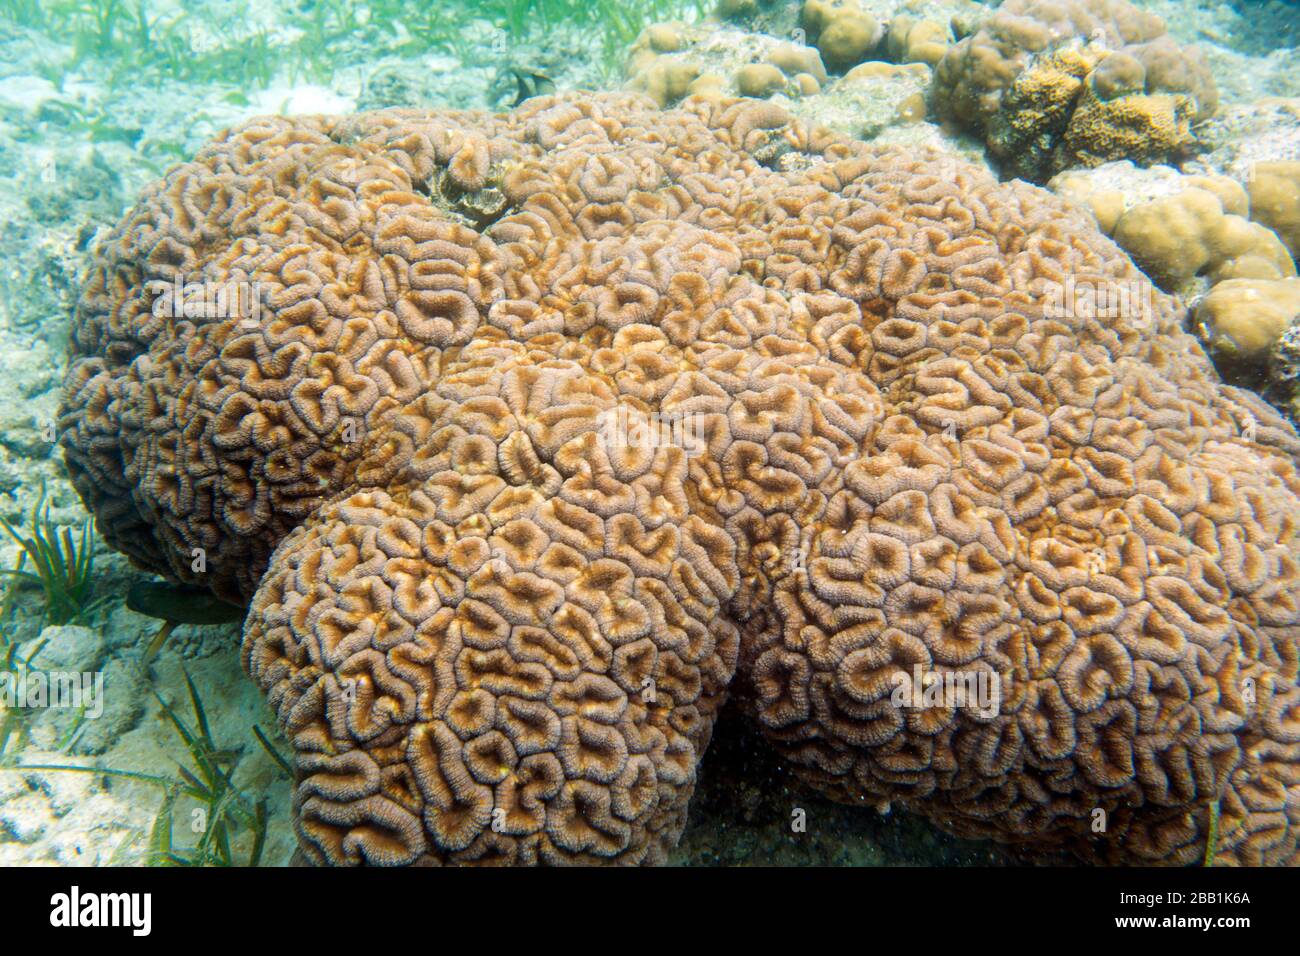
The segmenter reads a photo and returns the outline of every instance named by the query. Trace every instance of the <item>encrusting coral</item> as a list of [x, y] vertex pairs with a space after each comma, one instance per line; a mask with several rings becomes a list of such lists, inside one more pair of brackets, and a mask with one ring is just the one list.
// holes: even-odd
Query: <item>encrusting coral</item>
[[[844, 801], [900, 802], [954, 830], [1110, 860], [1187, 863], [1202, 858], [1215, 812], [1220, 863], [1295, 862], [1300, 831], [1300, 548], [1296, 434], [1260, 400], [1219, 383], [1171, 299], [1151, 289], [1119, 250], [1063, 199], [938, 155], [872, 149], [799, 124], [771, 103], [697, 98], [664, 113], [639, 94], [534, 98], [509, 115], [396, 110], [345, 117], [262, 117], [226, 134], [156, 184], [101, 246], [79, 306], [59, 427], [68, 466], [104, 537], [145, 567], [249, 603], [242, 657], [295, 748], [297, 828], [305, 857], [327, 863], [661, 861], [678, 836], [715, 715], [732, 681], [769, 738], [808, 780]], [[255, 284], [258, 314], [157, 309], [157, 288], [184, 281]], [[895, 701], [919, 682], [995, 676], [1002, 690], [993, 711]], [[1061, 290], [1131, 288], [1135, 307], [1100, 317]]]
[[[1127, 162], [1061, 173], [1049, 182], [1050, 189], [1087, 207], [1103, 232], [1112, 237], [1160, 287], [1198, 302], [1193, 326], [1222, 370], [1240, 382], [1256, 383], [1278, 363], [1272, 351], [1296, 314], [1296, 266], [1284, 240], [1300, 206], [1296, 188], [1287, 177], [1300, 164], [1260, 163], [1248, 181], [1249, 191], [1233, 179], [1218, 174], [1186, 175], [1168, 167], [1137, 168]], [[1290, 406], [1291, 398], [1282, 397], [1281, 404]]]
[[1140, 170], [1125, 162], [1090, 170], [1069, 171], [1052, 178], [1049, 188], [1090, 208], [1103, 232], [1112, 237], [1163, 290], [1191, 295], [1196, 292], [1194, 279], [1211, 284], [1228, 279], [1276, 279], [1296, 275], [1295, 265], [1285, 245], [1274, 231], [1246, 217], [1251, 206], [1242, 186], [1227, 177], [1212, 175], [1186, 176], [1166, 166]]
[[[872, 60], [848, 67], [836, 61], [843, 74], [831, 74], [817, 48], [799, 41], [809, 38], [798, 28], [789, 40], [740, 28], [737, 24], [708, 22], [701, 24], [666, 23], [649, 26], [637, 37], [626, 65], [630, 89], [648, 94], [661, 106], [671, 106], [689, 95], [722, 98], [739, 96], [770, 99], [810, 125], [824, 125], [836, 132], [863, 140], [923, 145], [982, 153], [983, 145], [928, 122], [927, 95], [933, 71], [925, 62], [910, 62], [921, 51], [907, 46], [900, 31], [899, 46], [889, 54], [907, 62], [894, 63]], [[936, 35], [920, 28], [938, 24], [922, 19], [914, 30], [918, 41]], [[836, 11], [861, 10], [860, 5], [820, 6], [825, 17]], [[918, 13], [932, 12], [936, 0], [929, 0]], [[964, 5], [955, 2], [950, 8], [960, 11]], [[819, 9], [818, 4], [809, 4], [805, 10]]]
[[933, 67], [939, 62], [950, 43], [949, 28], [933, 20], [920, 20], [904, 15], [899, 15], [890, 20], [886, 36], [889, 58], [898, 63], [925, 63]]
[[[893, 6], [883, 0], [808, 0], [785, 12], [794, 19], [781, 28], [759, 15], [755, 7], [720, 2], [715, 19], [697, 23], [657, 23], [643, 30], [631, 48], [626, 66], [629, 88], [652, 96], [663, 107], [691, 95], [787, 97], [781, 104], [790, 109], [792, 100], [811, 98], [836, 85], [836, 78], [851, 76], [864, 66], [885, 67], [891, 65], [878, 57], [912, 69], [900, 75], [911, 77], [921, 70], [928, 88], [931, 67], [939, 61], [958, 29], [957, 22], [988, 11], [973, 0], [927, 0], [907, 4], [909, 14], [891, 15]], [[871, 99], [890, 99], [888, 84], [878, 84]], [[923, 103], [910, 104], [908, 114], [924, 116]], [[880, 110], [860, 106], [861, 112], [875, 114]], [[799, 109], [801, 119], [817, 122]], [[864, 117], [866, 127], [874, 125], [871, 117]]]
[[1270, 161], [1257, 163], [1252, 167], [1248, 182], [1251, 218], [1276, 232], [1285, 244], [1293, 259], [1300, 258], [1300, 161]]
[[1292, 324], [1300, 317], [1300, 278], [1293, 277], [1277, 279], [1229, 279], [1219, 283], [1198, 303], [1195, 312], [1195, 321], [1203, 326], [1203, 336], [1212, 350], [1230, 362], [1253, 364], [1267, 363], [1273, 348]]
[[986, 134], [990, 150], [1010, 174], [1042, 182], [1063, 169], [1127, 158], [1144, 164], [1180, 156], [1193, 146], [1192, 124], [1212, 116], [1219, 102], [1211, 74], [1197, 49], [1178, 46], [1166, 32], [1163, 20], [1122, 0], [1006, 0], [973, 34], [948, 47], [937, 64], [933, 96], [937, 108], [955, 122]]
[[859, 0], [805, 0], [801, 10], [800, 22], [811, 40], [815, 43], [828, 67], [837, 71], [842, 71], [866, 59], [879, 43], [884, 33], [878, 20], [862, 8]]
[[627, 65], [630, 89], [650, 95], [661, 107], [672, 104], [688, 95], [736, 95], [765, 97], [778, 93], [800, 96], [816, 95], [829, 77], [817, 48], [712, 23], [700, 24], [669, 23], [652, 25], [643, 31], [632, 46]]

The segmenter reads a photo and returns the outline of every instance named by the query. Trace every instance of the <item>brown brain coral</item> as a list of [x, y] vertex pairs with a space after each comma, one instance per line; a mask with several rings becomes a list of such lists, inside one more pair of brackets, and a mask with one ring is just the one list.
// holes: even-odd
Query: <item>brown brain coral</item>
[[[697, 764], [734, 671], [767, 735], [809, 780], [844, 800], [901, 801], [956, 831], [1072, 849], [1090, 858], [1186, 862], [1204, 853], [1211, 804], [1220, 807], [1220, 861], [1294, 862], [1300, 830], [1299, 572], [1297, 437], [1267, 406], [1218, 383], [1171, 300], [1151, 289], [1117, 248], [1061, 199], [948, 160], [874, 150], [807, 129], [768, 103], [695, 98], [673, 112], [629, 94], [534, 99], [511, 115], [391, 111], [344, 118], [261, 118], [225, 135], [153, 188], [102, 248], [79, 309], [60, 427], [71, 473], [108, 539], [146, 566], [251, 601], [242, 654], [295, 747], [301, 850], [318, 863], [661, 861], [682, 828]], [[260, 315], [157, 310], [150, 282], [256, 282]], [[896, 706], [890, 689], [965, 673], [1000, 679], [998, 709]], [[1060, 283], [1126, 284], [1143, 305], [1118, 319], [1060, 306]]]

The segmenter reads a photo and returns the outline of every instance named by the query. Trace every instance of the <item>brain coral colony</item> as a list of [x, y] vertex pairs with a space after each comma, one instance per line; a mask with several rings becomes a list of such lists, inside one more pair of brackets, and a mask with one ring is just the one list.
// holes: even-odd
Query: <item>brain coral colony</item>
[[[144, 568], [248, 605], [241, 656], [292, 744], [299, 853], [313, 863], [660, 862], [678, 838], [720, 704], [734, 688], [775, 749], [814, 786], [844, 802], [905, 805], [947, 830], [1097, 862], [1198, 863], [1217, 830], [1217, 863], [1296, 863], [1300, 840], [1300, 439], [1270, 405], [1221, 381], [1185, 326], [1187, 307], [1149, 282], [1080, 204], [927, 150], [866, 145], [799, 121], [775, 103], [713, 93], [665, 109], [641, 92], [534, 97], [509, 114], [406, 111], [253, 120], [226, 133], [152, 187], [100, 247], [78, 309], [59, 425], [68, 466], [104, 537]], [[1086, 44], [1057, 65], [1087, 89], [1031, 158], [1042, 172], [1094, 148], [1071, 132], [1083, 110], [1093, 131], [1113, 115], [1168, 119], [1166, 146], [1212, 99], [1212, 85], [1144, 17], [1131, 24], [1109, 3], [1088, 5], [1129, 72], [1098, 77]], [[1000, 142], [1020, 128], [1001, 106], [1040, 87], [1022, 78], [1038, 32], [1002, 27], [1002, 14], [937, 58], [942, 82], [972, 82], [970, 118]], [[994, 710], [895, 707], [892, 688], [961, 671], [998, 675], [1002, 698]], [[181, 278], [261, 287], [256, 315], [168, 317], [153, 292]], [[1141, 308], [1106, 320], [1052, 307], [1054, 291], [1070, 283], [1125, 283]], [[605, 426], [614, 412], [633, 423], [696, 420], [694, 442], [612, 442]], [[828, 38], [837, 70], [870, 29], [861, 17]], [[987, 44], [1001, 59], [1002, 97], [973, 68]], [[1005, 15], [1054, 26], [1037, 0], [1008, 0]], [[1111, 821], [1103, 839], [1089, 826], [1099, 810]]]

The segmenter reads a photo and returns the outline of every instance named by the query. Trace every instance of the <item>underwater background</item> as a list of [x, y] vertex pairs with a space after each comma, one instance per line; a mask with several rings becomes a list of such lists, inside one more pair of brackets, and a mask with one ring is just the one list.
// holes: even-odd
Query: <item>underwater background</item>
[[[223, 130], [256, 115], [342, 114], [393, 107], [505, 111], [535, 96], [568, 90], [638, 90], [668, 107], [688, 94], [715, 92], [770, 98], [803, 119], [866, 142], [942, 149], [1078, 201], [1162, 289], [1204, 309], [1196, 330], [1227, 379], [1255, 390], [1293, 419], [1300, 403], [1300, 332], [1288, 339], [1300, 292], [1279, 286], [1269, 328], [1243, 327], [1226, 294], [1208, 299], [1217, 281], [1295, 276], [1300, 203], [1251, 219], [1250, 251], [1195, 262], [1187, 239], [1162, 247], [1166, 225], [1184, 211], [1158, 205], [1198, 184], [1219, 183], [1220, 215], [1245, 219], [1254, 163], [1273, 162], [1281, 179], [1300, 158], [1300, 6], [1287, 1], [1135, 0], [1136, 8], [1162, 18], [1175, 45], [1199, 47], [1202, 64], [1168, 82], [1198, 99], [1190, 122], [1196, 142], [1127, 143], [1109, 155], [1035, 127], [1026, 131], [1004, 112], [977, 119], [982, 101], [964, 96], [941, 65], [945, 51], [997, 9], [971, 0], [842, 0], [812, 18], [800, 0], [301, 0], [0, 0], [0, 519], [0, 569], [0, 665], [103, 674], [103, 713], [0, 707], [0, 865], [287, 864], [295, 850], [288, 748], [262, 695], [240, 668], [240, 617], [194, 593], [165, 589], [99, 540], [68, 478], [51, 424], [57, 417], [72, 317], [92, 249], [148, 186]], [[701, 766], [688, 824], [670, 863], [695, 865], [1015, 865], [1019, 859], [994, 843], [953, 838], [905, 811], [837, 805], [804, 785], [728, 703]], [[844, 6], [860, 17], [808, 58]], [[793, 832], [791, 808], [801, 808], [817, 825]], [[1231, 265], [1248, 257], [1265, 264], [1248, 273]]]

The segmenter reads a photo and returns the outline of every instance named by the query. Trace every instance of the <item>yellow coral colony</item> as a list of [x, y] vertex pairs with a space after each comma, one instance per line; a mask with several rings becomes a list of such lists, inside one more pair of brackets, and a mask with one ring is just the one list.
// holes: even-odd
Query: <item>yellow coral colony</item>
[[1168, 35], [1161, 19], [1122, 0], [1007, 0], [974, 32], [946, 49], [937, 64], [933, 98], [950, 120], [985, 136], [991, 152], [1008, 174], [1043, 182], [1061, 170], [1127, 158], [1146, 164], [1180, 157], [1192, 147], [1192, 124], [1213, 115], [1219, 99], [1209, 70], [1198, 50], [1178, 45]]

